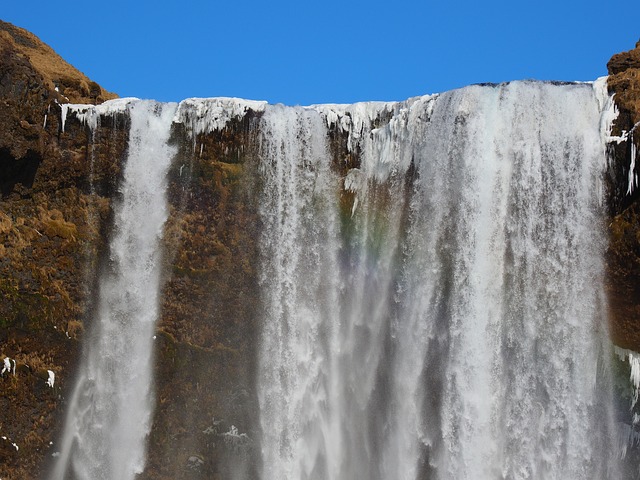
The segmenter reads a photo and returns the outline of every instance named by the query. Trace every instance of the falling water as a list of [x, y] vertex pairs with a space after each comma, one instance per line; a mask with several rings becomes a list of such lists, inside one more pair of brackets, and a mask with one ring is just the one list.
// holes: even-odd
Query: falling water
[[[608, 369], [602, 257], [605, 249], [601, 178], [606, 164], [601, 126], [603, 85], [553, 85], [526, 81], [496, 86], [476, 86], [401, 103], [301, 108], [267, 107], [261, 123], [260, 167], [264, 182], [261, 201], [264, 230], [261, 241], [264, 314], [258, 389], [261, 411], [263, 480], [568, 479], [619, 478]], [[340, 177], [341, 162], [330, 161], [329, 129], [344, 133], [349, 150], [360, 157], [359, 165]]]
[[263, 443], [275, 447], [265, 450], [265, 478], [304, 478], [303, 471], [314, 467], [316, 451], [325, 446], [299, 441], [305, 437], [311, 442], [329, 432], [306, 432], [310, 430], [331, 428], [325, 405], [329, 378], [325, 337], [332, 335], [332, 320], [338, 316], [336, 296], [338, 276], [333, 275], [337, 269], [337, 219], [333, 196], [338, 184], [337, 176], [330, 171], [327, 146], [324, 138], [316, 133], [323, 130], [323, 119], [314, 111], [275, 106], [267, 109], [261, 127], [263, 138], [261, 168], [269, 194], [265, 198], [261, 210], [266, 227], [262, 238], [264, 263], [262, 283], [272, 286], [265, 291], [267, 306], [264, 328], [264, 354], [272, 360], [261, 369], [261, 382], [272, 387], [261, 390], [262, 416], [273, 420], [273, 428], [265, 429]]
[[152, 411], [151, 379], [152, 337], [158, 311], [160, 238], [167, 215], [165, 175], [176, 150], [168, 144], [172, 122], [182, 122], [193, 141], [253, 109], [258, 122], [258, 157], [262, 309], [257, 381], [261, 434], [259, 448], [262, 480], [459, 480], [620, 478], [608, 360], [609, 354], [602, 287], [605, 244], [603, 196], [605, 89], [602, 83], [561, 85], [516, 81], [498, 86], [478, 86], [401, 102], [287, 108], [231, 99], [187, 100], [181, 106], [126, 100], [75, 112], [94, 129], [99, 114], [125, 110], [131, 121], [129, 145], [110, 248], [110, 261], [100, 279], [97, 313], [68, 413], [61, 451], [51, 480], [130, 480], [143, 471]]
[[59, 457], [51, 480], [73, 479], [80, 480], [130, 480], [143, 471], [145, 463], [145, 439], [149, 431], [152, 409], [151, 381], [153, 336], [158, 307], [160, 257], [159, 242], [168, 213], [165, 195], [167, 170], [176, 151], [168, 143], [171, 124], [176, 108], [176, 104], [161, 104], [149, 101], [120, 101], [95, 108], [89, 114], [93, 116], [112, 113], [109, 108], [125, 108], [130, 119], [129, 149], [120, 190], [121, 198], [115, 208], [114, 234], [110, 245], [109, 262], [100, 280], [97, 314], [69, 408]]

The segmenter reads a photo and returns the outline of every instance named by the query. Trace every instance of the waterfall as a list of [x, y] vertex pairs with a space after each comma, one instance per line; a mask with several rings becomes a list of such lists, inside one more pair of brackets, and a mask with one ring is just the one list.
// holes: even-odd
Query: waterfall
[[[602, 179], [606, 163], [601, 121], [603, 114], [602, 85], [517, 82], [492, 86], [475, 86], [400, 103], [301, 108], [267, 107], [260, 126], [261, 220], [263, 330], [259, 356], [258, 394], [261, 412], [263, 480], [559, 479], [620, 478], [608, 367], [609, 359], [603, 277], [603, 256], [606, 248]], [[341, 178], [339, 172], [347, 163], [329, 156], [331, 131], [342, 132], [350, 152], [360, 158]]]
[[149, 431], [153, 407], [151, 387], [153, 334], [158, 313], [159, 279], [161, 256], [159, 242], [168, 213], [166, 194], [166, 174], [176, 149], [168, 145], [171, 124], [177, 105], [125, 99], [95, 107], [84, 114], [92, 128], [96, 127], [99, 116], [126, 110], [130, 121], [129, 143], [120, 192], [121, 196], [114, 209], [115, 215], [113, 234], [109, 249], [109, 262], [100, 278], [97, 311], [68, 410], [60, 454], [51, 479], [56, 480], [71, 478], [78, 480], [131, 480], [145, 468], [145, 440]]
[[291, 107], [231, 99], [188, 99], [178, 105], [123, 99], [96, 107], [68, 107], [94, 130], [103, 114], [125, 113], [130, 120], [129, 148], [114, 216], [109, 262], [100, 276], [96, 313], [69, 407], [62, 444], [52, 480], [133, 480], [145, 467], [145, 446], [153, 410], [152, 379], [153, 337], [159, 302], [160, 240], [167, 217], [166, 174], [176, 149], [168, 144], [172, 125], [177, 122], [202, 157], [205, 137], [252, 112], [242, 138], [248, 139], [246, 164], [259, 219], [259, 287], [261, 303], [255, 310], [261, 330], [256, 349], [256, 395], [259, 408], [260, 438], [251, 444], [262, 480], [493, 480], [622, 478], [617, 441], [603, 282], [606, 241], [603, 177], [606, 169], [604, 125], [611, 114], [603, 81], [592, 84], [558, 84], [526, 82], [471, 87], [401, 102]]

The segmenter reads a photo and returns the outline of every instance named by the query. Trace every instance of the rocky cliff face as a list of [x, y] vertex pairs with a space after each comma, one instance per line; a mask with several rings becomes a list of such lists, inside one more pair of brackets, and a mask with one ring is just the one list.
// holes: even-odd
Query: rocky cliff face
[[[13, 480], [42, 478], [56, 451], [65, 411], [73, 387], [74, 368], [81, 353], [80, 337], [91, 334], [96, 300], [95, 273], [107, 259], [107, 241], [112, 222], [112, 210], [128, 139], [128, 119], [118, 115], [100, 118], [100, 127], [93, 131], [71, 114], [62, 128], [60, 103], [97, 103], [115, 97], [71, 67], [32, 34], [6, 23], [0, 23], [0, 288], [0, 366], [6, 357], [12, 370], [1, 373], [0, 426], [0, 437], [0, 477]], [[180, 153], [169, 175], [171, 214], [165, 233], [165, 283], [157, 339], [156, 410], [145, 479], [216, 478], [241, 460], [246, 468], [253, 468], [241, 452], [225, 444], [220, 436], [234, 425], [243, 432], [250, 431], [254, 399], [251, 394], [255, 307], [258, 303], [256, 284], [256, 207], [244, 193], [251, 178], [244, 161], [244, 150], [250, 148], [248, 137], [251, 115], [220, 132], [198, 138], [199, 153], [183, 131], [172, 132]], [[51, 370], [55, 375], [53, 387], [48, 384]]]
[[[71, 114], [62, 130], [60, 103], [99, 103], [114, 96], [69, 65], [30, 33], [0, 21], [0, 293], [0, 364], [6, 356], [10, 369], [0, 377], [0, 438], [0, 475], [3, 479], [38, 479], [47, 469], [56, 445], [74, 378], [74, 366], [81, 354], [80, 339], [91, 332], [96, 288], [95, 273], [107, 259], [107, 245], [122, 161], [127, 148], [127, 119], [121, 116], [103, 117], [99, 128], [93, 132]], [[254, 469], [250, 444], [241, 449], [225, 444], [221, 435], [234, 425], [254, 439], [258, 434], [253, 393], [254, 358], [258, 311], [257, 264], [258, 219], [254, 196], [249, 195], [257, 180], [252, 130], [259, 113], [251, 112], [242, 119], [233, 121], [222, 131], [191, 138], [178, 126], [171, 135], [180, 152], [169, 174], [170, 217], [165, 234], [165, 275], [157, 340], [156, 377], [156, 409], [145, 479], [224, 478], [232, 466]], [[608, 284], [614, 340], [620, 345], [640, 351], [640, 215], [636, 190], [627, 195], [632, 138], [628, 136], [615, 146], [610, 179], [611, 237]], [[613, 135], [624, 137], [640, 120], [640, 50], [614, 55], [610, 63], [610, 85], [620, 111]], [[329, 141], [340, 171], [357, 164], [357, 155], [347, 154], [346, 139], [336, 132]], [[353, 198], [344, 195], [345, 211], [350, 211]], [[56, 375], [53, 387], [47, 384], [50, 370]]]
[[[65, 62], [33, 35], [4, 22], [0, 22], [0, 293], [0, 351], [11, 371], [4, 371], [0, 380], [3, 392], [0, 401], [0, 462], [3, 478], [19, 479], [37, 478], [46, 458], [55, 450], [50, 444], [55, 438], [55, 429], [62, 414], [64, 396], [71, 378], [88, 306], [88, 294], [91, 278], [88, 271], [96, 266], [109, 213], [109, 193], [113, 191], [118, 166], [106, 157], [98, 162], [94, 192], [89, 184], [90, 173], [87, 158], [88, 139], [82, 128], [68, 134], [61, 134], [59, 104], [69, 101], [99, 101], [114, 97]], [[56, 375], [53, 386], [48, 386], [49, 370]]]
[[640, 194], [636, 177], [638, 169], [632, 165], [639, 160], [635, 153], [640, 142], [640, 69], [640, 42], [637, 42], [635, 49], [614, 55], [607, 65], [609, 73], [608, 85], [619, 111], [619, 115], [614, 124], [612, 134], [621, 140], [617, 143], [611, 144], [613, 159], [610, 170], [610, 190], [609, 201], [612, 220], [610, 224], [610, 245], [608, 253], [608, 275], [607, 286], [609, 297], [611, 329], [614, 340], [619, 346], [640, 351], [640, 205], [638, 201]]

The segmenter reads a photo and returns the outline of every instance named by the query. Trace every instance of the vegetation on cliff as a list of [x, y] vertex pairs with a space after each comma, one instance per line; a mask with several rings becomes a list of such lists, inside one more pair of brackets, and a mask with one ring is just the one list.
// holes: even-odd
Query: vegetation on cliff
[[[88, 160], [88, 137], [82, 127], [62, 134], [60, 127], [60, 103], [71, 101], [100, 101], [113, 97], [64, 61], [32, 34], [0, 21], [0, 229], [0, 290], [3, 300], [0, 304], [0, 354], [16, 362], [15, 373], [4, 372], [0, 381], [3, 391], [0, 401], [0, 433], [8, 439], [0, 441], [0, 460], [3, 478], [18, 479], [37, 478], [55, 449], [55, 431], [64, 413], [64, 396], [73, 378], [73, 367], [79, 351], [79, 341], [87, 316], [92, 275], [102, 248], [110, 201], [107, 196], [96, 192], [113, 191], [110, 175], [98, 175], [100, 187], [90, 188], [91, 168]], [[112, 170], [111, 158], [105, 158], [94, 165], [94, 169]], [[47, 385], [49, 369], [57, 376], [54, 387]]]
[[[16, 370], [2, 373], [0, 428], [0, 457], [2, 479], [30, 479], [42, 476], [53, 460], [68, 398], [72, 393], [75, 366], [81, 353], [79, 338], [92, 332], [97, 287], [95, 274], [108, 259], [108, 242], [112, 221], [112, 202], [117, 199], [122, 161], [127, 149], [128, 124], [124, 116], [103, 117], [94, 132], [70, 114], [62, 131], [60, 103], [98, 103], [114, 97], [65, 62], [33, 34], [0, 21], [0, 187], [0, 290], [4, 300], [0, 306], [0, 363], [5, 357], [17, 363]], [[255, 208], [248, 196], [252, 176], [244, 154], [251, 122], [250, 116], [222, 131], [190, 140], [186, 132], [176, 127], [172, 137], [180, 150], [169, 176], [170, 217], [165, 234], [165, 278], [157, 340], [156, 376], [157, 406], [150, 442], [148, 466], [143, 478], [172, 479], [186, 476], [216, 478], [245, 454], [257, 432], [248, 430], [256, 411], [250, 391], [253, 367], [252, 345], [257, 301], [255, 230], [257, 226]], [[53, 388], [47, 384], [50, 369], [57, 377]], [[230, 435], [232, 425], [239, 433]]]

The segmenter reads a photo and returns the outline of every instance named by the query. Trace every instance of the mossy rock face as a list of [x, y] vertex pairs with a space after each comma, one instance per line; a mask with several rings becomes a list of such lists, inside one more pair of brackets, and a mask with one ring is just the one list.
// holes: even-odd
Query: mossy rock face
[[[16, 361], [16, 374], [0, 378], [5, 408], [0, 409], [0, 422], [3, 432], [20, 450], [2, 444], [2, 478], [42, 478], [52, 452], [50, 442], [56, 442], [66, 403], [66, 396], [73, 381], [73, 374], [83, 325], [92, 302], [92, 271], [96, 270], [105, 246], [104, 238], [109, 226], [111, 202], [118, 176], [121, 153], [126, 147], [126, 133], [116, 129], [92, 147], [88, 130], [72, 118], [67, 119], [65, 132], [61, 132], [60, 104], [67, 102], [99, 102], [113, 97], [64, 61], [32, 34], [0, 20], [0, 186], [0, 297], [0, 360], [6, 357]], [[48, 386], [48, 369], [56, 374], [55, 388]]]
[[[168, 193], [170, 212], [164, 235], [165, 279], [161, 300], [161, 316], [156, 337], [156, 377], [157, 406], [149, 445], [147, 469], [141, 478], [150, 479], [196, 478], [229, 478], [229, 469], [240, 461], [225, 445], [222, 434], [234, 425], [253, 438], [257, 438], [256, 398], [253, 392], [259, 295], [257, 284], [257, 228], [258, 224], [257, 207], [251, 183], [256, 166], [253, 153], [247, 145], [253, 144], [247, 119], [232, 122], [222, 131], [198, 136], [195, 143], [178, 126], [172, 136], [180, 151], [170, 171]], [[249, 470], [254, 469], [255, 457], [244, 456], [241, 461]], [[196, 470], [187, 467], [192, 456], [203, 460]], [[208, 428], [218, 421], [216, 434]]]
[[610, 224], [610, 243], [607, 255], [607, 280], [606, 285], [609, 298], [609, 316], [611, 324], [611, 334], [616, 345], [636, 351], [640, 351], [640, 204], [634, 203], [623, 212], [615, 217]]
[[[164, 233], [165, 273], [156, 355], [157, 410], [150, 438], [148, 469], [142, 478], [184, 478], [187, 459], [195, 455], [204, 459], [200, 473], [188, 472], [194, 478], [227, 478], [228, 466], [239, 462], [234, 453], [225, 448], [221, 438], [203, 433], [215, 418], [223, 418], [226, 430], [234, 425], [256, 438], [255, 397], [252, 392], [255, 348], [256, 310], [259, 303], [256, 281], [257, 216], [254, 196], [250, 195], [253, 165], [250, 151], [250, 117], [232, 122], [225, 130], [198, 138], [203, 152], [193, 150], [193, 143], [177, 125], [172, 137], [180, 152], [170, 170], [168, 194], [171, 214]], [[91, 133], [70, 114], [63, 133], [60, 128], [59, 109], [54, 106], [36, 145], [37, 161], [25, 175], [15, 171], [0, 200], [0, 292], [6, 300], [0, 307], [0, 354], [19, 360], [15, 380], [15, 397], [22, 396], [20, 413], [0, 411], [0, 423], [15, 432], [17, 440], [34, 444], [36, 449], [20, 449], [20, 456], [4, 474], [22, 478], [41, 478], [48, 467], [49, 443], [58, 441], [83, 332], [90, 327], [96, 300], [96, 274], [106, 257], [113, 220], [112, 204], [118, 190], [127, 143], [127, 118], [103, 118], [98, 129]], [[16, 143], [5, 148], [5, 172], [15, 167], [20, 149], [33, 147], [33, 127], [27, 128]], [[47, 101], [57, 97], [51, 92], [40, 99], [40, 108], [49, 109]], [[47, 385], [48, 369], [57, 374], [54, 390]], [[27, 420], [35, 414], [42, 419], [36, 430]], [[15, 77], [25, 65], [10, 72]], [[176, 449], [176, 438], [182, 446]]]

